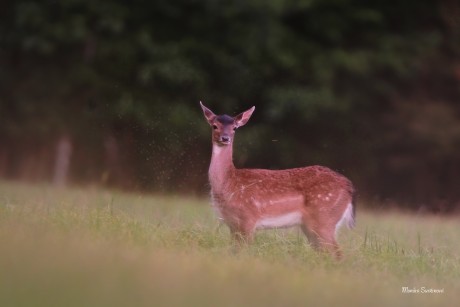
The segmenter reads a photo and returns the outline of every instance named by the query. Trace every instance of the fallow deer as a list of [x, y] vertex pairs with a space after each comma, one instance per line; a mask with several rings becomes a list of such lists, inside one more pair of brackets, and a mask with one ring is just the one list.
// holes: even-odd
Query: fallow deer
[[313, 166], [281, 170], [251, 169], [238, 169], [234, 166], [232, 156], [234, 135], [236, 129], [243, 126], [247, 123], [255, 109], [254, 107], [234, 117], [227, 115], [216, 115], [200, 102], [204, 115], [212, 129], [212, 155], [209, 170], [212, 203], [219, 217], [227, 224], [234, 239], [238, 244], [252, 242], [255, 230], [259, 229], [292, 227], [299, 225], [311, 244], [315, 249], [329, 252], [338, 258], [342, 255], [336, 240], [337, 231], [342, 224], [346, 224], [351, 229], [354, 225], [355, 208], [352, 201], [354, 190], [352, 183], [345, 177], [323, 166]]

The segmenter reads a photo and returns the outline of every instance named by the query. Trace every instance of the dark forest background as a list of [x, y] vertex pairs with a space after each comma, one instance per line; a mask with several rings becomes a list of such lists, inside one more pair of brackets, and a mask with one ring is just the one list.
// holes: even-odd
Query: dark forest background
[[237, 166], [278, 169], [323, 163], [353, 179], [362, 198], [409, 208], [449, 212], [460, 208], [460, 2], [453, 0], [436, 1], [342, 0], [175, 0], [140, 1], [46, 0], [39, 1], [5, 0], [0, 3], [0, 178], [31, 181], [48, 181], [57, 184], [95, 185], [146, 191], [202, 194], [207, 191], [207, 171], [210, 155], [210, 129], [203, 117], [199, 105], [200, 99], [217, 113], [236, 114], [254, 105], [257, 109], [249, 124], [237, 133], [235, 161]]

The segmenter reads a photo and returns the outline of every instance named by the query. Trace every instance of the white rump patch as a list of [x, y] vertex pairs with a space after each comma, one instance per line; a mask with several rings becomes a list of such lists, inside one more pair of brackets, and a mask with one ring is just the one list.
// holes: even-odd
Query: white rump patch
[[266, 229], [271, 228], [283, 228], [290, 227], [301, 224], [302, 218], [301, 220], [302, 214], [299, 212], [293, 212], [289, 213], [273, 217], [269, 217], [261, 218], [256, 224], [256, 228]]
[[341, 226], [346, 223], [347, 227], [351, 229], [352, 228], [353, 228], [355, 223], [354, 219], [353, 208], [353, 204], [351, 203], [349, 203], [341, 218], [336, 225], [335, 230], [336, 233]]

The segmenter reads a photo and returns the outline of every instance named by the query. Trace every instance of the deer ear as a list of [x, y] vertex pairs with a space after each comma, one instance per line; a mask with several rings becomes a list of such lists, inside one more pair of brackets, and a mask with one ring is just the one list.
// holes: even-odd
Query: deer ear
[[209, 124], [210, 123], [215, 119], [216, 115], [209, 109], [205, 106], [204, 106], [202, 102], [200, 100], [200, 104], [203, 111], [205, 117]]
[[250, 118], [255, 109], [255, 106], [253, 106], [253, 107], [246, 111], [241, 113], [235, 117], [235, 122], [238, 128], [246, 124]]

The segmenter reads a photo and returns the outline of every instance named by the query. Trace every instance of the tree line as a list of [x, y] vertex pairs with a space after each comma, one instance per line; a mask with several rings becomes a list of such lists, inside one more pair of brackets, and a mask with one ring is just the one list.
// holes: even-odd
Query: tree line
[[236, 165], [277, 169], [321, 163], [344, 173], [355, 181], [360, 194], [367, 198], [408, 207], [448, 212], [459, 208], [460, 136], [460, 5], [455, 1], [380, 1], [344, 0], [239, 1], [223, 0], [134, 1], [108, 0], [17, 1], [7, 0], [0, 4], [0, 176], [6, 178], [105, 185], [133, 189], [187, 193], [203, 193], [208, 189], [206, 175], [210, 152], [209, 128], [203, 119], [198, 103], [201, 99], [217, 112], [233, 115], [254, 105], [257, 109], [250, 124], [237, 134], [235, 159]]

